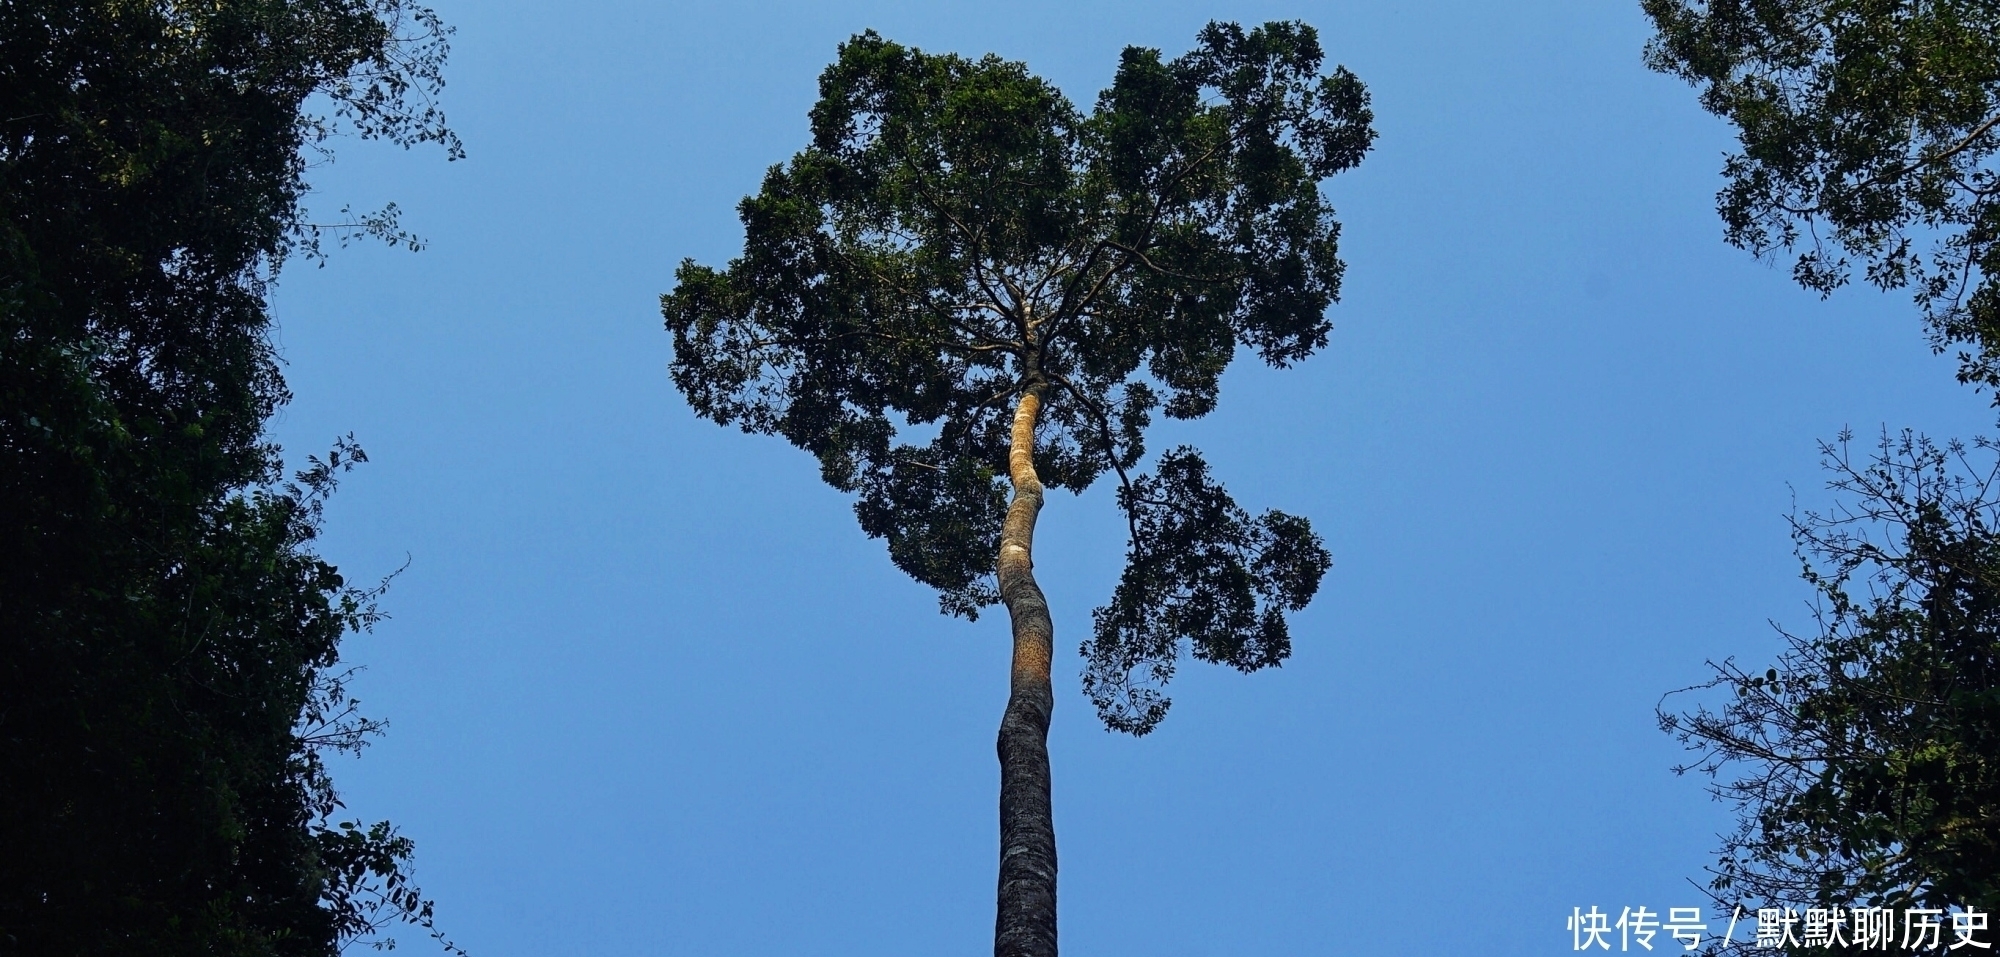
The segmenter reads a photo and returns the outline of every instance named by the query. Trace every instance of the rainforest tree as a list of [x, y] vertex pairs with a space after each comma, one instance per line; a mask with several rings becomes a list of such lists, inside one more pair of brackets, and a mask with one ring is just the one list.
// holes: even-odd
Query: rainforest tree
[[1648, 64], [1699, 86], [1702, 105], [1736, 126], [1742, 149], [1724, 162], [1725, 186], [1717, 198], [1729, 242], [1759, 255], [1792, 254], [1795, 280], [1824, 295], [1849, 282], [1855, 267], [1878, 288], [1913, 290], [1936, 351], [1958, 350], [1960, 380], [1982, 387], [2000, 386], [2000, 111], [2000, 3], [1984, 0], [1641, 0], [1659, 32], [1648, 47]]
[[339, 637], [374, 620], [373, 590], [353, 587], [312, 549], [325, 496], [360, 453], [345, 443], [287, 481], [263, 427], [287, 396], [268, 335], [267, 288], [288, 253], [312, 252], [327, 225], [398, 236], [391, 215], [316, 226], [302, 211], [307, 166], [336, 132], [458, 149], [429, 98], [439, 87], [447, 31], [430, 11], [401, 0], [5, 0], [0, 3], [0, 849], [0, 954], [333, 955], [390, 916], [429, 923], [428, 907], [406, 881], [410, 845], [389, 826], [342, 822], [322, 752], [359, 747], [377, 724], [357, 718], [340, 686]]
[[1285, 615], [1310, 601], [1330, 560], [1305, 519], [1272, 510], [1254, 517], [1234, 502], [1193, 447], [1166, 450], [1141, 472], [1152, 418], [1198, 419], [1215, 407], [1220, 378], [1240, 346], [1282, 369], [1324, 347], [1342, 273], [1336, 221], [1319, 183], [1360, 161], [1374, 138], [1364, 85], [1343, 68], [1323, 75], [1317, 34], [1303, 23], [1271, 23], [1252, 30], [1210, 23], [1191, 52], [1167, 61], [1156, 49], [1126, 48], [1113, 82], [1087, 114], [1018, 62], [926, 54], [865, 32], [841, 46], [811, 113], [812, 145], [767, 173], [761, 191], [740, 203], [745, 250], [723, 270], [684, 261], [662, 306], [674, 346], [672, 377], [698, 415], [751, 432], [779, 435], [816, 457], [826, 482], [852, 495], [863, 532], [885, 540], [895, 565], [939, 592], [942, 611], [972, 619], [996, 601], [1008, 610], [1014, 638], [1010, 693], [999, 730], [1001, 844], [995, 955], [1056, 954], [1056, 869], [1046, 737], [1052, 712], [1053, 618], [1033, 574], [1032, 538], [1048, 487], [1079, 493], [1111, 474], [1129, 531], [1126, 569], [1084, 646], [1084, 686], [1108, 728], [1144, 735], [1166, 714], [1163, 688], [1184, 652], [1248, 672], [1283, 662], [1291, 648]]

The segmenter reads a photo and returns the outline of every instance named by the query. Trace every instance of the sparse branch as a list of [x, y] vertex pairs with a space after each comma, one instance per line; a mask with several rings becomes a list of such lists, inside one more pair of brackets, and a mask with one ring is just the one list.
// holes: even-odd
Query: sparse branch
[[1248, 275], [1247, 271], [1238, 270], [1216, 276], [1198, 276], [1169, 269], [1155, 264], [1144, 251], [1113, 242], [1107, 241], [1106, 245], [1124, 253], [1132, 260], [1159, 274], [1192, 282], [1219, 284], [1241, 279]]
[[[871, 274], [907, 299], [921, 302], [925, 308], [941, 319], [956, 332], [973, 341], [973, 351], [996, 351], [1003, 349], [1018, 351], [1021, 347], [1020, 342], [994, 338], [985, 331], [965, 324], [953, 309], [941, 306], [928, 296], [911, 289], [878, 268], [871, 267]], [[1010, 319], [1010, 314], [997, 304], [987, 301], [954, 304], [957, 308], [972, 311], [983, 309], [990, 310], [1003, 321]]]
[[[1117, 442], [1111, 427], [1107, 411], [1084, 391], [1066, 377], [1056, 373], [1050, 373], [1048, 377], [1085, 408], [1099, 428], [1104, 442], [1106, 460], [1118, 477], [1121, 488], [1127, 496], [1137, 497], [1132, 482], [1124, 465], [1117, 453]], [[1137, 548], [1140, 536], [1136, 518], [1130, 509], [1124, 509], [1131, 546]]]
[[979, 231], [966, 224], [952, 209], [952, 204], [946, 201], [926, 182], [921, 165], [912, 161], [906, 151], [901, 153], [901, 158], [932, 211], [944, 216], [960, 234], [966, 244], [967, 258], [972, 266], [975, 280], [988, 297], [989, 303], [996, 313], [1021, 325], [1020, 338], [1024, 343], [1029, 339], [1028, 332], [1018, 314], [1019, 297], [1013, 300], [1017, 308], [1012, 309], [993, 288], [992, 283], [985, 271], [985, 259], [984, 242]]
[[1118, 243], [1106, 237], [1095, 243], [1083, 266], [1075, 274], [1079, 282], [1088, 276], [1090, 266], [1094, 265], [1103, 251], [1113, 249], [1125, 253], [1124, 259], [1101, 274], [1089, 290], [1078, 299], [1072, 300], [1071, 295], [1076, 287], [1074, 283], [1065, 283], [1064, 302], [1058, 313], [1065, 316], [1081, 315], [1087, 312], [1112, 279], [1127, 268], [1140, 252], [1149, 245], [1168, 208], [1166, 197], [1171, 189], [1216, 155], [1221, 148], [1214, 145], [1166, 177], [1164, 182], [1147, 191], [1152, 200], [1151, 209], [1135, 243], [1128, 245]]
[[1850, 188], [1860, 190], [1884, 182], [1897, 179], [1918, 168], [1947, 161], [1976, 144], [1980, 139], [2000, 124], [2000, 113], [1996, 113], [1974, 128], [1957, 143], [1939, 153], [1919, 157], [1899, 165], [1896, 169], [1874, 175]]
[[[1741, 825], [1719, 852], [1716, 889], [1773, 904], [1824, 906], [1899, 894], [1924, 906], [1942, 906], [1995, 889], [1990, 850], [2000, 835], [1991, 796], [2000, 792], [2000, 769], [1985, 746], [1994, 716], [1964, 689], [1994, 687], [1995, 593], [2000, 547], [1993, 521], [2000, 507], [1985, 498], [2000, 463], [1975, 468], [1961, 447], [1940, 448], [1916, 435], [1883, 436], [1869, 463], [1856, 463], [1841, 442], [1822, 446], [1831, 489], [1854, 498], [1822, 513], [1806, 512], [1792, 521], [1806, 580], [1817, 592], [1815, 633], [1783, 634], [1789, 649], [1760, 675], [1727, 660], [1709, 664], [1714, 680], [1676, 694], [1717, 690], [1728, 695], [1714, 711], [1701, 706], [1679, 715], [1658, 709], [1662, 728], [1674, 733], [1698, 758], [1679, 767], [1711, 776], [1710, 791], [1736, 808]], [[1866, 596], [1850, 593], [1865, 582]]]

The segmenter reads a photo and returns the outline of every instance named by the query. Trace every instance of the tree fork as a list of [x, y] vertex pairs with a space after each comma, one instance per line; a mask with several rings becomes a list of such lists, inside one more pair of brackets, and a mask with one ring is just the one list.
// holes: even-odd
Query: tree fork
[[1001, 842], [995, 946], [995, 957], [1054, 957], [1057, 953], [1056, 918], [1056, 855], [1053, 828], [1047, 735], [1053, 706], [1050, 672], [1054, 632], [1047, 602], [1032, 572], [1032, 537], [1044, 494], [1033, 464], [1035, 428], [1046, 385], [1034, 381], [1021, 396], [1013, 419], [1008, 471], [1014, 494], [1003, 525], [997, 568], [1000, 595], [1010, 614], [1013, 642], [1010, 694], [998, 735], [997, 748], [1001, 769], [1000, 822]]

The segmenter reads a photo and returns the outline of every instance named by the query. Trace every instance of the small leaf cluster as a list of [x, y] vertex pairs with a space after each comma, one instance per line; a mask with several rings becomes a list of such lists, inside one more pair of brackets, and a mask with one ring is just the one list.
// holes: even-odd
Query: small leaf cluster
[[1180, 641], [1190, 641], [1195, 658], [1248, 672], [1279, 664], [1290, 655], [1291, 642], [1285, 614], [1306, 607], [1331, 561], [1305, 519], [1272, 510], [1252, 519], [1212, 478], [1196, 450], [1184, 446], [1162, 454], [1155, 476], [1143, 476], [1121, 491], [1121, 503], [1137, 526], [1129, 562], [1109, 604], [1094, 613], [1095, 635], [1085, 646], [1084, 689], [1109, 727], [1137, 735], [1150, 731], [1165, 715], [1170, 702], [1158, 691], [1173, 676]]

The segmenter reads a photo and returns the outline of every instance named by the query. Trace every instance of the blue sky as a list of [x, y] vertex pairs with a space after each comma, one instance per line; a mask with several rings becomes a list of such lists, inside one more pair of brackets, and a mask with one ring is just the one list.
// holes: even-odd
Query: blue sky
[[350, 143], [315, 177], [323, 210], [397, 202], [431, 247], [419, 254], [361, 246], [285, 272], [275, 303], [294, 401], [273, 429], [295, 456], [352, 430], [373, 457], [333, 502], [324, 551], [358, 580], [411, 564], [385, 600], [393, 620], [347, 644], [369, 712], [392, 721], [389, 737], [336, 772], [356, 816], [396, 819], [418, 843], [418, 874], [448, 932], [479, 957], [526, 955], [956, 955], [990, 950], [996, 849], [994, 733], [1006, 692], [1006, 625], [941, 618], [929, 593], [897, 572], [802, 452], [696, 420], [671, 388], [657, 302], [681, 257], [721, 264], [741, 246], [734, 204], [803, 143], [817, 75], [842, 39], [867, 27], [924, 49], [1017, 58], [1088, 104], [1128, 43], [1184, 51], [1205, 20], [1305, 19], [1372, 90], [1381, 140], [1361, 168], [1330, 181], [1350, 271], [1328, 350], [1283, 374], [1239, 362], [1215, 414], [1151, 442], [1199, 444], [1242, 505], [1308, 515], [1336, 559], [1284, 669], [1250, 676], [1190, 664], [1176, 680], [1174, 714], [1143, 741], [1105, 733], [1077, 689], [1075, 649], [1121, 568], [1121, 527], [1107, 489], [1050, 499], [1036, 547], [1059, 633], [1054, 762], [1063, 945], [1068, 954], [1338, 954], [1466, 944], [1500, 956], [1568, 952], [1570, 907], [1687, 906], [1726, 816], [1694, 780], [1669, 773], [1680, 751], [1653, 723], [1660, 694], [1702, 679], [1704, 658], [1771, 656], [1771, 621], [1808, 621], [1783, 515], [1824, 499], [1815, 443], [1847, 426], [1971, 436], [1994, 419], [1927, 349], [1908, 300], [1851, 289], [1824, 303], [1722, 241], [1711, 203], [1729, 136], [1680, 83], [1642, 68], [1645, 25], [1634, 3], [607, 3], [439, 3], [457, 33], [444, 102], [469, 159]]

